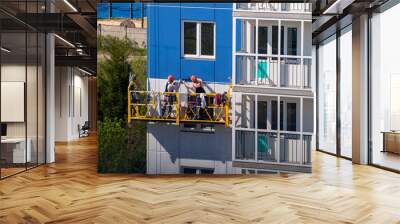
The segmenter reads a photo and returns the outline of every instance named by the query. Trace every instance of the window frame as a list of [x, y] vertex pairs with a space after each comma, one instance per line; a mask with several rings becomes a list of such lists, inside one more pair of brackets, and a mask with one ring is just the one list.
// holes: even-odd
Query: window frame
[[[182, 26], [181, 33], [181, 54], [183, 58], [188, 59], [198, 59], [215, 60], [216, 56], [216, 22], [214, 21], [204, 21], [186, 20], [182, 20], [181, 23], [181, 28]], [[213, 55], [202, 55], [201, 52], [202, 48], [201, 43], [201, 32], [202, 24], [204, 23], [213, 24]], [[185, 54], [184, 43], [185, 42], [184, 27], [185, 23], [196, 23], [196, 54]]]

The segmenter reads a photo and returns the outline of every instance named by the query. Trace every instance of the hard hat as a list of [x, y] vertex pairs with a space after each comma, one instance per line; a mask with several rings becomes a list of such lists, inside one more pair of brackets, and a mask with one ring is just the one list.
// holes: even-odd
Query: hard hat
[[168, 81], [172, 81], [170, 82], [174, 81], [174, 79], [173, 75], [169, 75], [168, 77]]
[[191, 76], [191, 81], [194, 82], [198, 81], [197, 80], [197, 77], [194, 75]]

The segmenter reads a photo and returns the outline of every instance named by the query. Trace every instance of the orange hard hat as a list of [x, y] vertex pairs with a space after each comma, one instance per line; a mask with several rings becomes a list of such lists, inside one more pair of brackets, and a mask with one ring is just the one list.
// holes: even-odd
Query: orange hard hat
[[174, 79], [173, 75], [169, 75], [168, 77], [168, 81], [174, 81]]
[[192, 82], [196, 82], [197, 80], [197, 76], [193, 75], [192, 74], [191, 79]]

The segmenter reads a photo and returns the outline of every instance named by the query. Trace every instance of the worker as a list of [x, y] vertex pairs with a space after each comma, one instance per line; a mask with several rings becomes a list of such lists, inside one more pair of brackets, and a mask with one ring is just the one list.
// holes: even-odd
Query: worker
[[185, 86], [189, 89], [196, 93], [206, 93], [206, 92], [203, 85], [203, 81], [196, 76], [197, 75], [192, 75], [190, 79], [192, 83], [192, 86], [190, 86], [185, 83]]
[[178, 92], [180, 83], [174, 81], [174, 77], [171, 73], [169, 76], [168, 74], [166, 85], [165, 83], [164, 98], [164, 104], [162, 112], [162, 116], [170, 116], [170, 114], [172, 111], [172, 107], [173, 105], [176, 101], [176, 92]]
[[186, 83], [183, 84], [190, 90], [193, 91], [196, 95], [194, 96], [192, 95], [188, 97], [188, 101], [190, 105], [191, 110], [189, 110], [189, 114], [188, 115], [190, 119], [205, 119], [206, 96], [205, 95], [206, 92], [204, 88], [204, 84], [202, 80], [197, 77], [196, 75], [192, 75], [190, 78], [191, 82], [191, 86]]

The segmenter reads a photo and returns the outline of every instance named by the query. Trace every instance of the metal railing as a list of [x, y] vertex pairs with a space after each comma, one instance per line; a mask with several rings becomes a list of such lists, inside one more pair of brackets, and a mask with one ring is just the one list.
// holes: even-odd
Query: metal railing
[[301, 135], [299, 134], [281, 133], [280, 140], [280, 162], [290, 163], [295, 164], [310, 164], [311, 162], [310, 157], [311, 159], [311, 135], [303, 135], [303, 139], [301, 139]]
[[264, 57], [266, 58], [256, 60], [256, 57], [252, 56], [246, 56], [238, 55], [236, 62], [236, 85], [255, 85], [271, 87], [298, 88], [296, 89], [311, 89], [311, 59], [291, 58], [287, 58], [281, 57], [279, 62], [277, 57]]
[[307, 133], [303, 133], [282, 131], [279, 135], [279, 138], [277, 131], [258, 131], [256, 138], [255, 131], [245, 130], [236, 130], [235, 149], [235, 159], [238, 160], [260, 162], [282, 163], [286, 164], [303, 165], [311, 165], [311, 159], [312, 135]]
[[291, 12], [306, 13], [310, 13], [312, 9], [312, 8], [311, 4], [307, 3], [237, 3], [235, 9], [236, 10], [248, 10], [252, 11], [271, 12]]
[[230, 95], [229, 91], [223, 94], [213, 93], [190, 93], [168, 92], [140, 91], [134, 91], [129, 88], [128, 93], [128, 123], [133, 120], [150, 121], [160, 121], [173, 122], [177, 124], [182, 123], [199, 123], [224, 124], [227, 128], [229, 125]]

